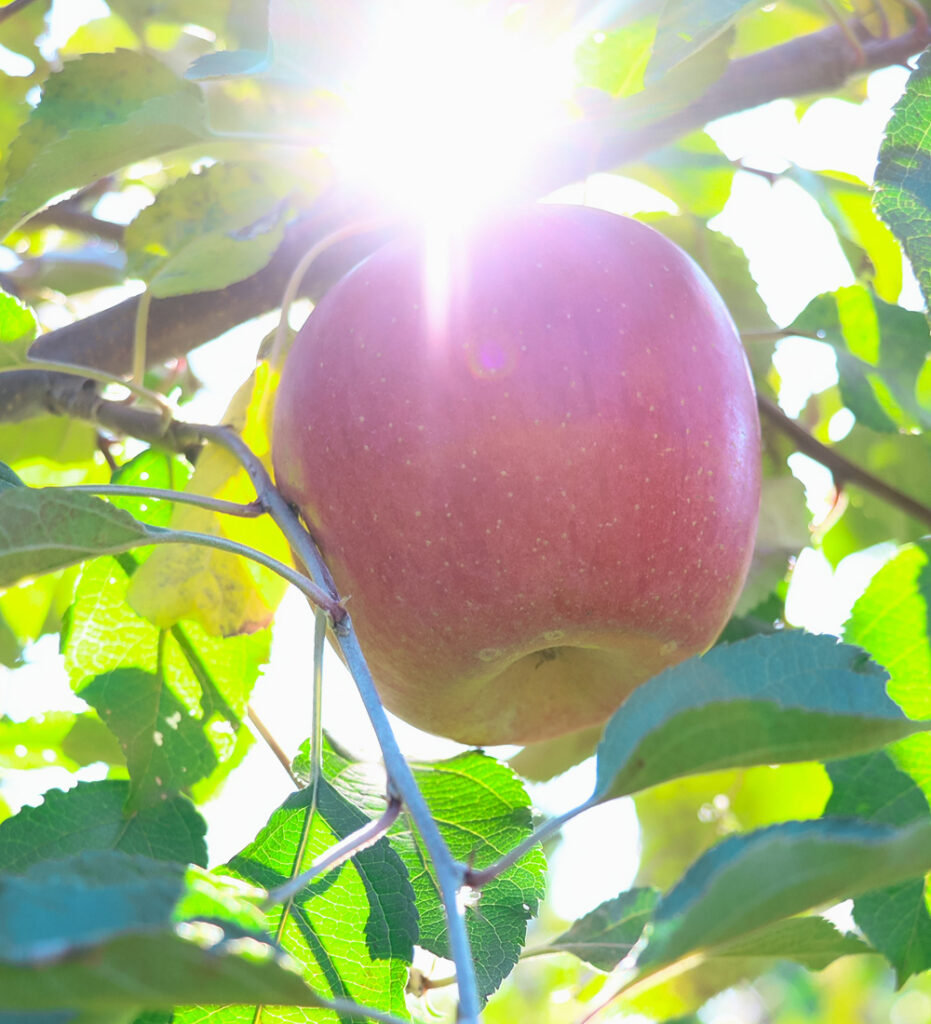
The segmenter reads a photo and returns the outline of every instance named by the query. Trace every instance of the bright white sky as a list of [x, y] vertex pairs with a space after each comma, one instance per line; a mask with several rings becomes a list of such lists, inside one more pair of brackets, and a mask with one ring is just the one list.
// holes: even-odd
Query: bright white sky
[[[744, 247], [762, 295], [776, 323], [789, 323], [814, 295], [853, 281], [832, 231], [812, 199], [790, 181], [771, 185], [758, 176], [738, 172], [730, 200], [713, 225]], [[812, 169], [844, 170], [870, 180], [883, 126], [908, 74], [898, 67], [871, 76], [868, 102], [860, 106], [832, 100], [816, 102], [798, 122], [791, 102], [782, 101], [717, 122], [708, 130], [729, 157], [777, 171], [789, 160]], [[621, 799], [571, 821], [552, 860], [552, 901], [556, 912], [570, 920], [629, 885], [637, 864], [637, 826], [631, 802]], [[311, 711], [307, 665], [307, 638], [311, 619], [303, 601], [293, 594], [285, 600], [279, 616], [273, 659], [255, 693], [254, 706], [287, 751], [294, 751], [310, 732]], [[260, 742], [218, 798], [206, 807], [212, 863], [220, 863], [253, 837], [271, 809], [290, 792], [289, 779]], [[800, 557], [788, 607], [789, 619], [816, 632], [838, 632], [854, 600], [889, 551], [848, 558], [834, 574], [821, 555], [809, 549]], [[241, 379], [231, 377], [230, 366], [246, 372], [271, 319], [236, 330], [192, 355], [191, 362], [208, 389], [188, 412], [192, 419], [217, 419]], [[36, 646], [27, 667], [0, 678], [0, 711], [19, 719], [56, 706], [80, 706], [70, 695], [52, 643], [46, 639]], [[834, 357], [827, 345], [798, 339], [781, 342], [777, 358], [785, 386], [780, 400], [790, 413], [797, 413], [808, 397], [836, 380]], [[352, 749], [378, 755], [365, 726], [365, 713], [335, 656], [328, 663], [325, 719], [328, 729]], [[600, 174], [586, 184], [586, 202], [625, 213], [669, 207], [663, 197], [625, 179]], [[591, 762], [546, 785], [534, 787], [533, 798], [543, 812], [556, 813], [584, 799], [592, 789], [593, 769]], [[101, 0], [54, 0], [52, 44], [61, 44], [79, 24], [107, 13]], [[459, 748], [398, 723], [403, 748], [416, 757], [444, 756]], [[3, 784], [3, 795], [11, 804], [38, 801], [37, 774], [11, 773]], [[827, 473], [801, 456], [793, 467], [811, 489], [813, 507], [822, 502]], [[41, 774], [42, 787], [66, 784], [66, 773], [52, 768]], [[921, 308], [916, 288], [907, 285], [908, 304]], [[0, 69], [18, 73], [0, 51]], [[566, 199], [580, 201], [580, 189], [566, 192]], [[109, 208], [106, 215], [127, 217], [126, 212]], [[92, 768], [84, 777], [100, 777]]]

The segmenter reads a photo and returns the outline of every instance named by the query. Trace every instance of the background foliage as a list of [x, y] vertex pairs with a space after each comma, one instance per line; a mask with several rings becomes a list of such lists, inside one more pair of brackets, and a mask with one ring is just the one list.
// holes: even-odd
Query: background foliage
[[[286, 0], [119, 0], [87, 5], [84, 19], [47, 0], [12, 0], [0, 13], [0, 329], [0, 433], [0, 663], [0, 770], [0, 1024], [328, 1021], [454, 1019], [456, 993], [442, 881], [412, 810], [386, 797], [385, 769], [326, 738], [318, 778], [310, 741], [285, 753], [292, 794], [261, 803], [265, 824], [231, 857], [218, 857], [206, 822], [264, 730], [248, 703], [270, 657], [274, 616], [285, 588], [267, 558], [290, 563], [289, 544], [269, 517], [237, 518], [144, 493], [99, 499], [69, 486], [119, 484], [252, 503], [255, 478], [192, 422], [208, 400], [187, 355], [208, 341], [251, 356], [229, 370], [224, 417], [265, 464], [277, 366], [268, 332], [294, 266], [318, 241], [348, 225], [378, 223], [331, 246], [307, 271], [299, 293], [310, 300], [397, 227], [385, 193], [332, 158], [335, 139], [358, 98], [352, 77], [387, 5]], [[746, 589], [719, 646], [644, 685], [609, 724], [597, 752], [553, 743], [518, 752], [453, 750], [412, 770], [444, 843], [473, 881], [463, 913], [485, 1021], [681, 1020], [931, 1020], [931, 925], [925, 884], [931, 861], [931, 567], [931, 447], [931, 340], [921, 304], [931, 294], [931, 30], [918, 0], [758, 5], [707, 0], [611, 4], [549, 0], [525, 5], [474, 4], [494, 26], [516, 25], [539, 42], [572, 41], [576, 79], [572, 102], [509, 188], [526, 200], [587, 180], [591, 194], [644, 196], [642, 217], [687, 249], [718, 286], [743, 334], [761, 402], [765, 493], [756, 553]], [[546, 780], [582, 760], [586, 809], [632, 796], [640, 832], [637, 877], [572, 922], [546, 901], [546, 853], [559, 846], [558, 819], [514, 862], [501, 860], [540, 827]], [[838, 165], [808, 166], [787, 154], [772, 167], [725, 155], [720, 118], [783, 98], [799, 118], [827, 96], [839, 165], [845, 110], [867, 104], [869, 73], [913, 59], [877, 155], [875, 182]], [[723, 233], [729, 201], [749, 183], [803, 196], [844, 265], [845, 284], [823, 293], [812, 286], [788, 317], [763, 300], [736, 231]], [[841, 640], [806, 634], [789, 612], [813, 579], [797, 567], [816, 553], [839, 572], [861, 566]], [[383, 819], [385, 835], [274, 906], [264, 899], [348, 837]], [[25, 715], [16, 710], [17, 681], [36, 668], [65, 674], [75, 699]], [[149, 395], [129, 404], [103, 375], [134, 373]], [[453, 54], [456, 35], [419, 37], [415, 20], [405, 30], [433, 55]], [[609, 854], [628, 859], [636, 837], [616, 831], [599, 837]], [[23, 365], [30, 357], [98, 370], [91, 378]], [[467, 152], [478, 143], [450, 112], [443, 127]], [[809, 243], [803, 232], [782, 256], [786, 277]], [[228, 552], [232, 543], [264, 552], [264, 566]], [[806, 372], [828, 356], [828, 382], [812, 385]], [[386, 148], [368, 155], [379, 172], [399, 156]], [[223, 547], [179, 545], [184, 530]], [[290, 673], [310, 688], [310, 657]], [[494, 176], [500, 153], [486, 152], [483, 169]], [[47, 652], [58, 636], [61, 667]]]

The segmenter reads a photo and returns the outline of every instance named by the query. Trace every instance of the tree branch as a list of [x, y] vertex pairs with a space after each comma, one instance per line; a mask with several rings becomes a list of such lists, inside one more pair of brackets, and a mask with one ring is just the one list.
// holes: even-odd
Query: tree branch
[[[731, 63], [723, 74], [699, 99], [667, 118], [640, 129], [626, 132], [619, 116], [608, 122], [595, 120], [574, 127], [541, 162], [544, 171], [527, 186], [530, 195], [539, 195], [598, 171], [609, 170], [644, 156], [715, 119], [782, 97], [836, 89], [856, 75], [902, 62], [931, 43], [929, 29], [920, 25], [908, 33], [888, 40], [864, 36], [862, 60], [836, 25]], [[236, 325], [278, 306], [290, 273], [300, 256], [326, 235], [353, 220], [370, 218], [373, 211], [357, 198], [334, 194], [322, 197], [308, 213], [294, 221], [271, 262], [260, 273], [222, 290], [153, 301], [149, 317], [148, 354], [152, 365], [180, 356]], [[125, 374], [130, 369], [132, 331], [138, 299], [134, 298], [41, 337], [32, 348], [36, 357], [71, 362]], [[383, 242], [388, 234], [355, 237], [326, 253], [309, 271], [301, 293], [314, 298], [353, 265]], [[51, 382], [47, 377], [10, 375], [0, 382], [0, 421], [16, 421], [48, 410]]]
[[830, 470], [839, 489], [847, 482], [857, 485], [923, 523], [931, 526], [931, 508], [925, 505], [882, 480], [816, 439], [798, 423], [787, 416], [772, 402], [764, 397], [758, 395], [758, 406], [762, 417], [791, 440], [797, 449], [823, 465]]
[[32, 0], [11, 0], [13, 1], [0, 9], [0, 24], [34, 1]]

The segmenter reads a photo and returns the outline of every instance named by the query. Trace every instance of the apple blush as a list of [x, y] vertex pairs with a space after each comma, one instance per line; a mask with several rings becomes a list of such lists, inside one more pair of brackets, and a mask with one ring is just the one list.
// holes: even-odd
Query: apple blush
[[471, 744], [529, 743], [604, 723], [633, 689], [666, 667], [708, 649], [723, 628], [744, 582], [754, 543], [760, 488], [759, 424], [754, 391], [742, 345], [723, 302], [705, 275], [680, 248], [643, 223], [582, 206], [538, 205], [519, 210], [450, 240], [410, 235], [387, 244], [353, 269], [326, 294], [297, 336], [285, 364], [275, 410], [273, 454], [277, 485], [298, 506], [331, 569], [387, 709], [425, 730]]

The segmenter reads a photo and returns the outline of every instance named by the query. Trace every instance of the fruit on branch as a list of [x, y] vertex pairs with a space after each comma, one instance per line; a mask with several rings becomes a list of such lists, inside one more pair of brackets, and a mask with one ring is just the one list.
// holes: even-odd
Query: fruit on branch
[[531, 742], [605, 721], [631, 690], [666, 666], [709, 647], [726, 621], [747, 574], [759, 504], [759, 426], [752, 383], [738, 336], [722, 301], [700, 269], [675, 245], [642, 223], [584, 207], [538, 205], [476, 227], [467, 238], [405, 237], [381, 248], [328, 291], [298, 335], [283, 370], [275, 411], [273, 454], [278, 486], [301, 510], [343, 594], [386, 707], [419, 727], [472, 744]]

